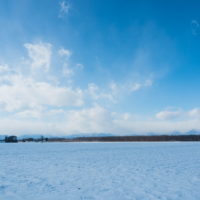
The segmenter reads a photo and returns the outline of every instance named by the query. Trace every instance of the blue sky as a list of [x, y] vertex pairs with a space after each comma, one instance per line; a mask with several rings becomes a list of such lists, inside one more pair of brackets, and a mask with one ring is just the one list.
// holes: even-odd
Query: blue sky
[[140, 0], [136, 1], [108, 0], [72, 0], [68, 1], [48, 0], [0, 0], [0, 24], [1, 28], [0, 35], [0, 127], [1, 133], [18, 134], [59, 134], [110, 133], [123, 135], [132, 134], [147, 134], [151, 132], [158, 134], [177, 131], [184, 132], [192, 130], [200, 130], [200, 107], [199, 103], [200, 77], [200, 15], [199, 11], [200, 1], [172, 1]]

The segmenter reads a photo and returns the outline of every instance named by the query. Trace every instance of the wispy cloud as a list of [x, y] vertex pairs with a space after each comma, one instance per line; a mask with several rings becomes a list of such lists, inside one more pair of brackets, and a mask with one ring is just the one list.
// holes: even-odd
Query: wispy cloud
[[60, 48], [62, 49], [59, 49], [58, 54], [61, 56], [66, 57], [64, 58], [69, 59], [72, 54], [73, 53], [69, 50], [64, 48]]
[[157, 119], [162, 120], [189, 120], [194, 119], [199, 120], [200, 118], [200, 108], [194, 108], [190, 110], [177, 109], [175, 108], [176, 109], [171, 108], [167, 108], [159, 112], [155, 115]]
[[[154, 81], [152, 73], [135, 79], [131, 77], [127, 80], [123, 81], [111, 81], [105, 86], [101, 86], [96, 83], [88, 83], [85, 89], [76, 84], [74, 86], [66, 84], [66, 85], [61, 84], [62, 72], [66, 75], [65, 79], [69, 79], [69, 76], [74, 75], [79, 70], [83, 70], [83, 64], [79, 63], [72, 63], [72, 51], [66, 48], [56, 49], [52, 43], [40, 42], [38, 43], [29, 43], [23, 44], [28, 54], [24, 59], [23, 67], [16, 72], [12, 71], [10, 66], [6, 64], [0, 66], [1, 75], [0, 78], [0, 108], [2, 112], [9, 113], [10, 117], [0, 118], [0, 124], [4, 123], [0, 128], [10, 131], [8, 124], [12, 123], [16, 134], [17, 130], [21, 132], [41, 132], [41, 128], [46, 132], [51, 133], [55, 132], [59, 134], [86, 133], [95, 133], [106, 132], [120, 134], [130, 134], [139, 133], [144, 134], [150, 131], [158, 132], [162, 132], [176, 129], [177, 124], [169, 120], [180, 115], [179, 111], [173, 110], [165, 110], [158, 113], [153, 121], [137, 119], [133, 113], [119, 113], [113, 112], [109, 105], [118, 103], [119, 99], [127, 95], [152, 86]], [[195, 121], [199, 111], [197, 109], [189, 111], [188, 115], [193, 116], [188, 119]], [[53, 74], [53, 68], [56, 60], [59, 60], [59, 74]], [[42, 74], [41, 79], [34, 75], [31, 71], [38, 71], [38, 74]], [[189, 130], [185, 128], [178, 128], [177, 130]], [[193, 128], [198, 127], [194, 121]], [[34, 127], [38, 125], [38, 130]], [[184, 124], [181, 120], [180, 125]], [[55, 79], [58, 81], [51, 81]], [[31, 69], [29, 72], [27, 69]]]
[[67, 14], [68, 14], [71, 7], [69, 3], [70, 2], [64, 1], [63, 1], [59, 2], [59, 4], [60, 8], [58, 17], [62, 18]]
[[200, 108], [194, 108], [190, 110], [189, 109], [188, 114], [190, 117], [200, 119]]
[[[97, 104], [97, 105], [86, 108], [66, 110], [64, 111], [61, 109], [54, 110], [45, 115], [43, 110], [34, 111], [33, 109], [27, 110], [20, 112], [13, 117], [15, 118], [8, 118], [0, 119], [0, 129], [12, 133], [19, 134], [24, 132], [29, 133], [55, 134], [53, 133], [62, 134], [99, 133], [111, 133], [119, 135], [137, 134], [162, 134], [176, 132], [184, 133], [188, 131], [195, 130], [200, 131], [199, 119], [193, 118], [188, 117], [177, 120], [170, 120], [162, 118], [162, 120], [158, 119], [139, 119], [131, 113], [117, 113]], [[55, 114], [62, 115], [62, 118], [58, 121], [42, 121], [41, 117], [42, 115], [46, 117], [52, 113], [55, 117]], [[38, 120], [31, 121], [29, 117], [38, 118]], [[10, 129], [10, 124], [12, 124], [13, 129]], [[174, 117], [174, 113], [169, 114]], [[23, 118], [23, 121], [20, 119]]]
[[81, 90], [77, 89], [71, 89], [71, 88], [54, 85], [48, 82], [44, 82], [37, 81], [32, 78], [27, 78], [23, 76], [18, 75], [10, 76], [12, 75], [6, 77], [6, 84], [2, 83], [0, 86], [0, 104], [2, 104], [6, 111], [12, 112], [20, 109], [29, 108], [36, 108], [42, 106], [54, 106], [58, 107], [65, 106], [79, 106], [83, 104], [82, 95]]
[[192, 20], [191, 23], [192, 30], [192, 34], [196, 36], [197, 35], [199, 35], [200, 31], [200, 25], [198, 21], [196, 20]]
[[166, 109], [168, 110], [164, 110], [157, 113], [156, 116], [157, 119], [165, 120], [169, 120], [176, 119], [183, 116], [184, 112], [183, 114], [183, 111], [179, 110], [170, 110]]
[[[1, 110], [15, 114], [15, 116], [35, 116], [33, 117], [39, 116], [38, 112], [42, 107], [46, 108], [47, 106], [49, 110], [62, 107], [69, 106], [79, 106], [83, 105], [83, 91], [78, 88], [73, 88], [70, 86], [64, 86], [59, 83], [59, 81], [51, 81], [58, 78], [50, 72], [51, 62], [53, 56], [54, 60], [57, 56], [52, 53], [53, 46], [52, 44], [43, 42], [37, 43], [29, 43], [23, 44], [27, 51], [28, 55], [29, 56], [24, 58], [25, 62], [17, 64], [22, 67], [17, 71], [12, 71], [8, 64], [0, 65], [0, 102]], [[57, 53], [69, 58], [71, 54], [69, 50], [62, 49]], [[38, 71], [37, 75], [41, 75], [40, 79], [35, 75], [34, 71]], [[41, 76], [42, 72], [45, 71], [44, 75]], [[21, 114], [16, 115], [16, 112], [18, 112]], [[63, 63], [64, 65], [66, 61], [64, 59]]]
[[148, 79], [143, 82], [137, 82], [130, 84], [130, 85], [129, 88], [130, 86], [130, 91], [133, 92], [137, 91], [143, 88], [152, 86], [153, 84], [153, 80], [149, 79]]
[[0, 65], [0, 73], [9, 72], [10, 71], [10, 67], [7, 65]]
[[92, 98], [94, 102], [101, 104], [102, 102], [101, 102], [102, 100], [105, 105], [105, 101], [112, 103], [118, 103], [120, 99], [124, 98], [122, 97], [127, 97], [127, 95], [137, 92], [140, 90], [150, 87], [153, 85], [153, 80], [149, 79], [146, 79], [146, 80], [138, 82], [132, 81], [128, 81], [130, 80], [121, 83], [119, 82], [111, 81], [107, 86], [103, 87], [103, 88], [94, 83], [89, 83], [88, 86], [87, 90], [84, 92], [88, 95], [86, 96]]
[[28, 43], [24, 44], [24, 47], [28, 50], [28, 54], [30, 59], [29, 61], [32, 68], [35, 69], [42, 68], [46, 71], [48, 71], [49, 68], [51, 63], [51, 59], [52, 51], [51, 49], [52, 47], [50, 43], [45, 43], [39, 42], [41, 43], [32, 44], [34, 43]]

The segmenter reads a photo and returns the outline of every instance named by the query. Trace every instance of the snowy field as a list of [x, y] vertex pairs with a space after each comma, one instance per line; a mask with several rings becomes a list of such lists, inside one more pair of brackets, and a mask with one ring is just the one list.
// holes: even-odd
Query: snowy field
[[159, 199], [164, 200], [200, 200], [200, 143], [190, 142], [186, 143], [173, 142], [175, 143], [42, 143], [29, 143], [7, 144], [0, 143], [0, 200], [155, 200]]

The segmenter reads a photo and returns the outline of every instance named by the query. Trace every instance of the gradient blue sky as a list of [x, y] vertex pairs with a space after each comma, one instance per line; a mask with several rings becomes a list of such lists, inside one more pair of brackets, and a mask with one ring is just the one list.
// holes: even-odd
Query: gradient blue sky
[[55, 134], [62, 135], [67, 134], [92, 133], [139, 134], [146, 134], [153, 132], [157, 134], [176, 131], [185, 132], [195, 129], [200, 130], [200, 22], [200, 1], [195, 0], [191, 1], [124, 0], [72, 0], [68, 1], [48, 0], [0, 0], [0, 129], [1, 133], [18, 134]]

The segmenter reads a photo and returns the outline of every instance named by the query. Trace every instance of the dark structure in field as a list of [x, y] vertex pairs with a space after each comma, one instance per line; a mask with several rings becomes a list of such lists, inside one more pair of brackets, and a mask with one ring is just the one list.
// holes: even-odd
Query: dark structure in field
[[28, 138], [24, 138], [19, 141], [24, 142], [48, 142], [48, 138], [42, 136], [38, 138], [30, 138], [32, 137]]
[[17, 143], [18, 142], [17, 137], [18, 136], [6, 136], [5, 138], [5, 142], [8, 143]]

